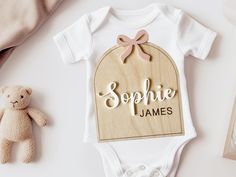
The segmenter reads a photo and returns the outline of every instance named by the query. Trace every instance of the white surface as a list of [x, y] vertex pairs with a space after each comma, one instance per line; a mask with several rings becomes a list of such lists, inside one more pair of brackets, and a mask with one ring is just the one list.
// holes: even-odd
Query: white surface
[[152, 2], [163, 2], [171, 4], [181, 8], [188, 12], [199, 21], [219, 33], [219, 35], [209, 56], [206, 61], [200, 61], [189, 57], [186, 61], [186, 70], [190, 100], [190, 104], [194, 123], [198, 133], [198, 137], [185, 148], [183, 153], [179, 171], [177, 177], [188, 177], [220, 177], [224, 176], [231, 177], [235, 177], [236, 173], [236, 161], [221, 158], [223, 149], [231, 112], [234, 97], [236, 93], [236, 52], [235, 48], [236, 44], [236, 27], [233, 26], [223, 17], [221, 0], [164, 0], [160, 1], [148, 0], [143, 1], [131, 0], [102, 0], [98, 1], [92, 0], [82, 0], [78, 1], [66, 0], [40, 30], [15, 51], [0, 70], [0, 85], [6, 85], [19, 84], [31, 86], [33, 89], [33, 95], [32, 106], [39, 108], [45, 112], [50, 116], [50, 123], [48, 127], [41, 129], [35, 126], [35, 133], [37, 141], [37, 153], [36, 162], [26, 165], [21, 163], [17, 153], [21, 149], [16, 145], [13, 150], [13, 163], [5, 165], [0, 165], [0, 176], [9, 177], [15, 176], [20, 177], [63, 177], [67, 176], [74, 177], [104, 177], [103, 168], [98, 152], [89, 144], [82, 143], [82, 136], [84, 124], [84, 116], [85, 68], [84, 63], [80, 63], [68, 66], [64, 65], [54, 44], [52, 38], [55, 34], [74, 22], [79, 17], [84, 13], [109, 4], [117, 7], [131, 9], [140, 8], [147, 5]]

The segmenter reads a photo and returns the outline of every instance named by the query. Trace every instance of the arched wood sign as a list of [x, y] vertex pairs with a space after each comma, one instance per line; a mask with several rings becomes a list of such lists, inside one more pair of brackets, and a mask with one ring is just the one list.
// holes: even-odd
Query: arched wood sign
[[147, 39], [142, 39], [148, 37], [146, 32], [142, 31], [141, 35], [137, 35], [135, 39], [131, 40], [125, 36], [120, 36], [120, 42], [124, 46], [116, 46], [108, 50], [102, 57], [96, 68], [94, 78], [94, 92], [97, 121], [98, 137], [99, 141], [111, 141], [129, 139], [134, 139], [154, 137], [184, 135], [184, 127], [182, 117], [182, 113], [181, 94], [179, 84], [179, 76], [178, 71], [174, 62], [168, 54], [161, 48], [151, 43], [146, 43]]

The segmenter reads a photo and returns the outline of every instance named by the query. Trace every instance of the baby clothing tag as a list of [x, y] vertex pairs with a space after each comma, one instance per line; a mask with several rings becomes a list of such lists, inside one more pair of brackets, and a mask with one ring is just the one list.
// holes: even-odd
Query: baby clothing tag
[[174, 61], [163, 49], [153, 44], [148, 42], [148, 33], [144, 30], [140, 30], [133, 40], [124, 35], [119, 35], [117, 39], [118, 46], [113, 47], [106, 52], [102, 57], [96, 68], [94, 78], [94, 94], [97, 121], [98, 139], [100, 142], [131, 139], [149, 138], [167, 136], [175, 136], [184, 134], [184, 128], [182, 114], [181, 92], [179, 84], [179, 74]]

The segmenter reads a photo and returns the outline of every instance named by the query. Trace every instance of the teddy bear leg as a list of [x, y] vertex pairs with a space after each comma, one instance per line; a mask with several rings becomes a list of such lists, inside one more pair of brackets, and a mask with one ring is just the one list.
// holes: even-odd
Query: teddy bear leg
[[24, 163], [28, 163], [32, 161], [34, 156], [35, 150], [35, 144], [33, 139], [31, 138], [29, 139], [28, 139], [22, 142], [23, 144], [23, 152], [24, 150], [23, 155], [23, 161]]
[[13, 142], [8, 140], [4, 138], [2, 138], [0, 144], [0, 161], [2, 164], [7, 163], [10, 159], [10, 158], [11, 149]]

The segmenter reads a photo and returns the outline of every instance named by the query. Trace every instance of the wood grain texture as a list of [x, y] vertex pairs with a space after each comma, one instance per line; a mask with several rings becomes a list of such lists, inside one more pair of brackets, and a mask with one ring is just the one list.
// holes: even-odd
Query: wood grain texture
[[231, 120], [230, 122], [228, 131], [225, 144], [224, 150], [223, 157], [231, 159], [236, 160], [236, 145], [233, 143], [232, 138], [233, 133], [236, 121], [236, 98], [235, 98], [233, 107], [232, 111]]
[[[141, 45], [143, 51], [151, 56], [151, 61], [145, 61], [140, 58], [136, 49], [132, 53], [124, 64], [120, 59], [121, 54], [124, 52], [125, 48], [118, 46], [116, 46], [108, 50], [102, 57], [96, 68], [94, 76], [94, 95], [96, 111], [97, 121], [98, 139], [100, 142], [130, 139], [148, 138], [155, 137], [184, 135], [184, 128], [182, 116], [182, 111], [181, 94], [179, 84], [179, 76], [178, 71], [174, 62], [168, 54], [161, 48], [151, 43], [146, 43]], [[150, 90], [155, 91], [158, 84], [162, 84], [163, 88], [170, 88], [176, 90], [176, 95], [171, 99], [160, 102], [152, 102], [148, 105], [144, 105], [143, 102], [136, 105], [136, 109], [137, 115], [131, 115], [129, 105], [127, 104], [119, 104], [118, 108], [108, 109], [104, 103], [104, 98], [100, 97], [99, 93], [107, 91], [107, 87], [110, 82], [114, 81], [118, 84], [116, 92], [120, 94], [124, 92], [129, 92], [139, 91], [143, 92], [143, 83], [146, 78], [151, 79], [151, 85]], [[148, 115], [145, 117], [140, 117], [142, 110], [156, 110], [162, 108], [166, 108], [171, 106], [172, 110], [172, 114], [158, 115], [152, 116]]]

